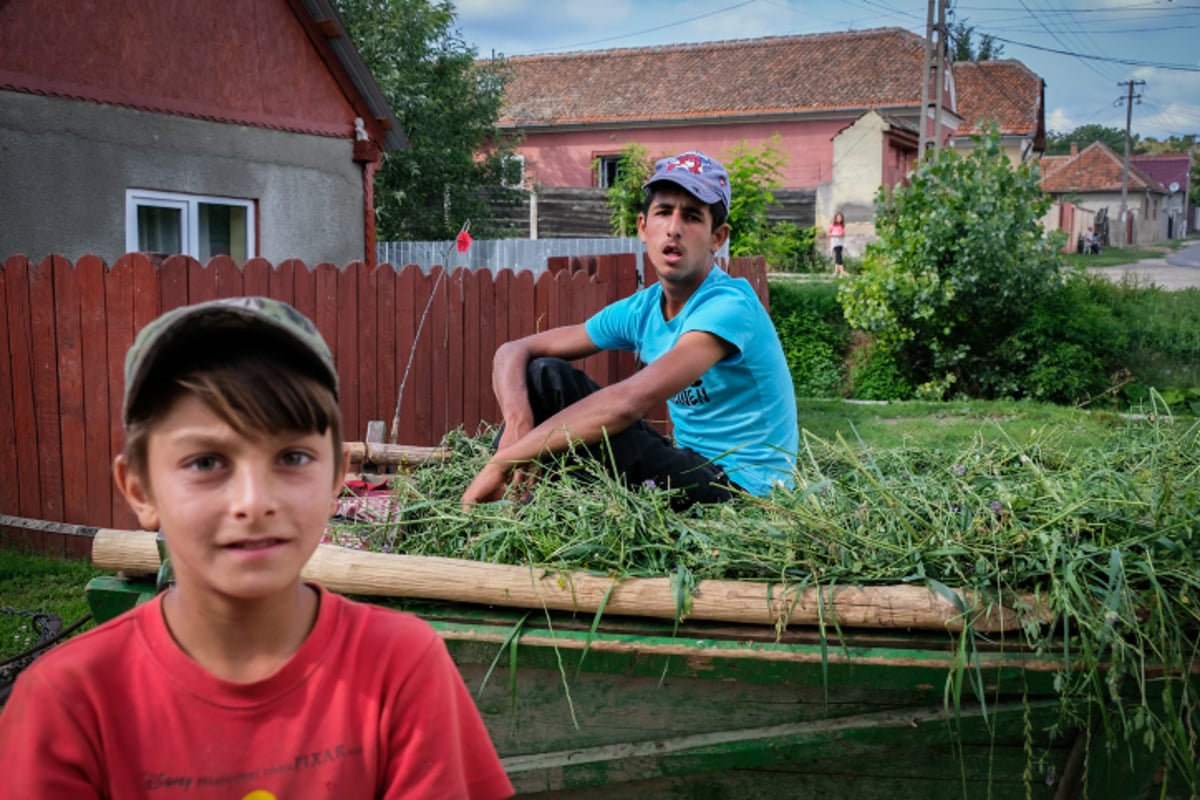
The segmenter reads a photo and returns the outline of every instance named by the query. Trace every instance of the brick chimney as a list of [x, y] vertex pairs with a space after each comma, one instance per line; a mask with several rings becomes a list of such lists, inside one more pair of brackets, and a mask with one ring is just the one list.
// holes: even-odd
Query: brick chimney
[[1070, 147], [1070, 156], [1074, 156], [1078, 155], [1078, 146], [1077, 142], [1071, 142]]

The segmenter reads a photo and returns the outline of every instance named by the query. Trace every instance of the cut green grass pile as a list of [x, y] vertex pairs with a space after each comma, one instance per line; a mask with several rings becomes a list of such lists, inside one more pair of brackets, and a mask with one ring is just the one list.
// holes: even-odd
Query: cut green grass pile
[[1162, 411], [1131, 418], [1059, 409], [1048, 423], [1045, 408], [993, 403], [981, 418], [978, 404], [927, 409], [842, 404], [808, 419], [801, 405], [802, 442], [794, 489], [674, 514], [664, 492], [645, 487], [628, 491], [584, 461], [563, 460], [527, 496], [462, 511], [457, 498], [490, 454], [487, 438], [453, 437], [453, 461], [396, 478], [401, 517], [393, 523], [346, 526], [346, 540], [368, 549], [635, 577], [670, 577], [683, 588], [703, 579], [780, 581], [799, 586], [911, 583], [972, 589], [1001, 602], [1020, 592], [1036, 592], [1059, 620], [1054, 626], [1027, 624], [1024, 644], [1064, 662], [1059, 681], [1065, 712], [1078, 725], [1100, 712], [1113, 730], [1138, 731], [1166, 745], [1171, 762], [1196, 787], [1200, 681], [1184, 677], [1200, 666], [1200, 423]]

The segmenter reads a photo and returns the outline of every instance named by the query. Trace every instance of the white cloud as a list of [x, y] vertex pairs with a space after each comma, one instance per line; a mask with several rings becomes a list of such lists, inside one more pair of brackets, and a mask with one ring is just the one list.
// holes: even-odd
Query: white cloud
[[485, 20], [492, 20], [535, 15], [544, 9], [544, 5], [538, 0], [455, 0], [454, 4], [457, 16], [461, 19], [465, 17], [480, 21]]
[[1052, 110], [1046, 115], [1045, 124], [1047, 130], [1059, 133], [1063, 133], [1071, 131], [1078, 127], [1069, 114], [1066, 109], [1060, 107]]

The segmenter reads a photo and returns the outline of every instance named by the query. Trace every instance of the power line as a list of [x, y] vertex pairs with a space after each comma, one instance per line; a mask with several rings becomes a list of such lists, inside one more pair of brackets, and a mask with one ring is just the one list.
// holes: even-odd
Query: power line
[[628, 33], [582, 42], [548, 48], [535, 52], [548, 52], [560, 50], [572, 50], [586, 48], [593, 45], [631, 38], [661, 30], [678, 27], [679, 25], [710, 17], [753, 4], [758, 0], [746, 0], [738, 3], [685, 19], [676, 19], [664, 24]]
[[[1059, 44], [1065, 48], [1068, 46], [1050, 27], [1027, 6], [1024, 0], [1019, 0], [1021, 6], [1031, 18], [1032, 18]], [[1099, 57], [1090, 55], [1078, 54], [1074, 54], [1076, 57], [1081, 59], [1084, 66], [1091, 70], [1100, 77], [1106, 80], [1111, 80], [1111, 76], [1104, 73], [1095, 65], [1089, 62]]]
[[1096, 60], [1133, 66], [1150, 67], [1159, 69], [1189, 72], [1200, 72], [1200, 67], [1195, 66], [1146, 61], [1113, 57], [1097, 56], [1078, 53], [1026, 43], [997, 36], [993, 36], [994, 40], [1021, 47], [1084, 59]]

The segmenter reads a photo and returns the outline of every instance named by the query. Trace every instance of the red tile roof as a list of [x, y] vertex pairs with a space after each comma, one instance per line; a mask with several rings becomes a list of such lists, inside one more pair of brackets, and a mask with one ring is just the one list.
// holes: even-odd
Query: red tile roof
[[[1057, 157], [1067, 159], [1051, 170], [1043, 169], [1042, 189], [1051, 193], [1086, 192], [1103, 192], [1120, 191], [1122, 186], [1123, 158], [1102, 142], [1096, 141], [1075, 156]], [[1158, 181], [1141, 171], [1135, 164], [1130, 163], [1128, 186], [1130, 190], [1147, 190], [1167, 194], [1167, 189]]]
[[1043, 156], [1039, 161], [1041, 175], [1045, 178], [1072, 159], [1074, 156], [1066, 155], [1059, 155], [1055, 156]]
[[1130, 160], [1143, 172], [1157, 180], [1165, 186], [1176, 183], [1182, 188], [1188, 185], [1192, 159], [1190, 153], [1171, 153], [1167, 154], [1139, 155], [1131, 155]]
[[981, 123], [987, 121], [997, 124], [1002, 135], [1036, 135], [1042, 115], [1042, 80], [1022, 63], [1014, 60], [988, 60], [976, 62], [957, 62], [952, 67], [956, 93], [957, 113], [964, 120], [955, 132], [955, 136], [965, 136], [981, 133]]
[[509, 58], [513, 78], [506, 87], [500, 125], [522, 127], [563, 124], [705, 119], [738, 116], [919, 105], [924, 55], [924, 39], [897, 27], [859, 31]]

